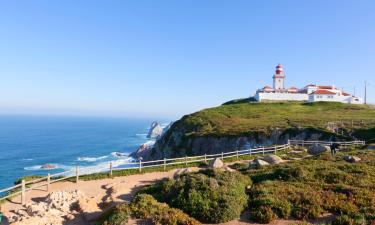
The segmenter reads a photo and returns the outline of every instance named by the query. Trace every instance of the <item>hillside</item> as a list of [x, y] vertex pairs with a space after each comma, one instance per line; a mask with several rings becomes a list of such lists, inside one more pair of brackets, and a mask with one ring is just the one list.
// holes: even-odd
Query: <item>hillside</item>
[[241, 100], [235, 100], [216, 107], [203, 110], [183, 117], [172, 125], [170, 129], [156, 144], [146, 158], [159, 158], [189, 155], [206, 154], [231, 151], [248, 147], [263, 145], [268, 145], [285, 142], [288, 138], [313, 139], [327, 140], [334, 135], [339, 139], [345, 140], [358, 138], [373, 142], [375, 137], [375, 111], [372, 107], [365, 105], [353, 105], [338, 103], [319, 102], [313, 103], [288, 102], [268, 103], [252, 103]]

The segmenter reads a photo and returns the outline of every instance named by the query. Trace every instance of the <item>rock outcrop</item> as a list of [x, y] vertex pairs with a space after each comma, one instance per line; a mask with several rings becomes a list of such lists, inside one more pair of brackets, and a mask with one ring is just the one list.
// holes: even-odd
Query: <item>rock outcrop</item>
[[360, 158], [356, 156], [352, 156], [346, 155], [347, 156], [343, 156], [343, 159], [348, 162], [353, 163], [355, 163], [361, 161], [361, 158]]
[[220, 169], [224, 167], [224, 164], [220, 158], [216, 158], [210, 162], [209, 167], [209, 168], [214, 169]]
[[329, 146], [321, 145], [313, 145], [308, 148], [308, 153], [312, 155], [317, 155], [325, 152], [330, 151], [330, 147]]
[[283, 162], [283, 159], [276, 155], [269, 155], [264, 157], [263, 156], [262, 160], [265, 161], [270, 164], [278, 164]]
[[163, 129], [159, 123], [155, 121], [151, 124], [151, 126], [148, 133], [147, 138], [154, 139], [158, 139], [163, 133]]
[[266, 166], [270, 165], [269, 163], [261, 159], [256, 159], [250, 164], [253, 165], [254, 165], [258, 167]]
[[21, 209], [17, 211], [15, 215], [10, 218], [10, 223], [17, 225], [61, 225], [66, 224], [66, 220], [75, 218], [74, 214], [78, 215], [78, 212], [74, 211], [75, 208], [77, 208], [77, 202], [81, 199], [85, 199], [85, 195], [80, 191], [76, 190], [76, 191], [67, 192], [63, 191], [58, 191], [50, 193], [45, 200], [40, 202], [27, 205], [26, 209]]

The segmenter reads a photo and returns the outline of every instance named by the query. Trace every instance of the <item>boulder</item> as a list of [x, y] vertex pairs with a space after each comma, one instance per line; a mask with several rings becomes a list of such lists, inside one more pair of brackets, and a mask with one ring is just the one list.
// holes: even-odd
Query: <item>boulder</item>
[[278, 164], [283, 162], [283, 159], [276, 155], [269, 155], [264, 157], [263, 156], [262, 160], [265, 161], [270, 164]]
[[151, 126], [148, 133], [147, 138], [156, 139], [160, 137], [163, 133], [163, 129], [159, 123], [155, 121], [151, 124]]
[[211, 161], [209, 167], [212, 169], [219, 169], [224, 167], [224, 164], [220, 158], [215, 158], [215, 159]]
[[361, 161], [361, 158], [360, 158], [356, 156], [352, 156], [346, 155], [347, 156], [343, 156], [343, 159], [348, 162], [353, 163], [355, 163]]
[[252, 162], [257, 166], [260, 167], [270, 165], [269, 163], [261, 159], [256, 159]]
[[331, 150], [329, 146], [321, 145], [314, 145], [310, 147], [309, 146], [308, 152], [309, 154], [314, 155], [320, 154]]

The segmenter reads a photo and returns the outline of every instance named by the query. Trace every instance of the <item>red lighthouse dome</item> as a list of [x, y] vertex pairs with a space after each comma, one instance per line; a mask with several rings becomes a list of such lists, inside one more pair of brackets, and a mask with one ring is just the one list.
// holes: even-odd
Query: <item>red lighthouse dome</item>
[[276, 72], [274, 72], [278, 75], [282, 75], [283, 73], [283, 66], [280, 64], [279, 63], [276, 67]]

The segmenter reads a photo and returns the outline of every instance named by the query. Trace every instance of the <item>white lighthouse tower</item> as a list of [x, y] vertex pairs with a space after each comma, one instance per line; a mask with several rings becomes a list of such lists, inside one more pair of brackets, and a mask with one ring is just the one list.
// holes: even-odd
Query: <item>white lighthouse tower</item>
[[273, 87], [275, 91], [280, 91], [285, 89], [284, 82], [285, 84], [285, 76], [282, 65], [280, 64], [279, 63], [276, 67], [276, 69], [275, 73], [273, 77]]

